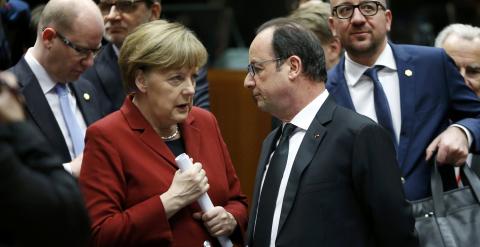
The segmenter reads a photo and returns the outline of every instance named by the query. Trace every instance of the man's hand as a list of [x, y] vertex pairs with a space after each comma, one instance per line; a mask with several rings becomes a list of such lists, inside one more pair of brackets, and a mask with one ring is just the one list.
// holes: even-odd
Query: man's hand
[[25, 117], [22, 104], [16, 94], [18, 91], [17, 89], [18, 87], [16, 79], [12, 73], [8, 72], [0, 72], [0, 80], [2, 80], [2, 83], [0, 83], [0, 122], [13, 122], [24, 121]]
[[426, 150], [426, 160], [429, 160], [435, 151], [437, 149], [437, 154], [436, 159], [439, 165], [447, 164], [452, 164], [457, 166], [461, 166], [465, 163], [468, 153], [469, 146], [467, 137], [463, 130], [459, 128], [454, 126], [450, 126], [432, 141]]
[[81, 154], [70, 162], [70, 163], [72, 174], [75, 178], [78, 178], [80, 174], [83, 157], [83, 153]]
[[237, 223], [233, 215], [228, 212], [222, 207], [217, 206], [205, 213], [199, 212], [193, 213], [193, 217], [198, 220], [202, 220], [205, 226], [209, 232], [211, 236], [217, 237], [220, 236], [228, 236], [232, 234], [236, 227]]

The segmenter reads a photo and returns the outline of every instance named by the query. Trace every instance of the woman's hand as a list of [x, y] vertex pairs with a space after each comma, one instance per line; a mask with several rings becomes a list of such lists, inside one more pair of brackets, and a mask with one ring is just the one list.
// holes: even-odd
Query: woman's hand
[[202, 220], [205, 226], [209, 232], [211, 236], [217, 237], [220, 236], [228, 236], [232, 234], [236, 227], [237, 223], [233, 215], [228, 212], [221, 206], [217, 206], [205, 213], [200, 212], [194, 213], [193, 217], [198, 220]]
[[197, 162], [193, 164], [193, 166], [187, 170], [183, 171], [177, 170], [174, 176], [172, 183], [167, 191], [160, 196], [160, 198], [164, 206], [166, 212], [167, 218], [169, 218], [182, 208], [190, 204], [197, 199], [203, 194], [208, 191], [209, 187], [208, 180], [206, 176], [206, 172], [202, 168], [202, 164]]

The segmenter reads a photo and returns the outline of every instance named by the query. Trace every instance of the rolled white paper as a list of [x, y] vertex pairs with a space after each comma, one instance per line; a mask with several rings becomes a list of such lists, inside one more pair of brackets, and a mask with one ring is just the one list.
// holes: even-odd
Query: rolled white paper
[[[175, 159], [177, 165], [180, 169], [182, 172], [188, 169], [193, 165], [188, 155], [184, 153], [183, 153], [178, 156]], [[205, 193], [199, 197], [197, 201], [203, 211], [206, 212], [213, 208], [214, 206], [209, 197], [207, 193]], [[229, 238], [226, 236], [219, 236], [218, 239], [222, 247], [232, 247], [233, 245]]]

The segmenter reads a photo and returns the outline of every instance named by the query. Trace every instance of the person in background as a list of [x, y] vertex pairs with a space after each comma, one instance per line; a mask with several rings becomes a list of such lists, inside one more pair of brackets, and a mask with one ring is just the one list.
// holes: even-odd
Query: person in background
[[[92, 219], [92, 246], [207, 246], [212, 245], [217, 246], [215, 237], [228, 235], [234, 243], [243, 244], [243, 235], [247, 221], [247, 203], [215, 117], [208, 111], [192, 106], [198, 69], [205, 64], [207, 57], [206, 49], [190, 30], [180, 24], [158, 20], [143, 24], [126, 38], [120, 51], [119, 64], [126, 87], [136, 90], [126, 98], [121, 108], [89, 127], [87, 131], [84, 159], [79, 181]], [[188, 154], [194, 161], [193, 167], [182, 172], [176, 166], [175, 157], [183, 153]], [[207, 190], [215, 208], [203, 213], [196, 201]]]
[[[95, 59], [93, 67], [87, 70], [82, 76], [93, 83], [99, 92], [103, 95], [102, 98], [106, 100], [102, 104], [102, 109], [104, 113], [108, 114], [119, 109], [123, 102], [126, 95], [131, 89], [123, 87], [120, 69], [118, 65], [118, 57], [119, 51], [127, 35], [140, 25], [147, 22], [159, 19], [161, 12], [161, 0], [144, 0], [140, 1], [124, 0], [99, 0], [97, 2], [103, 16], [105, 23], [105, 31], [104, 36], [108, 43], [102, 50]], [[195, 97], [194, 95], [194, 105], [207, 109], [210, 107], [206, 66], [202, 68], [198, 73]]]
[[28, 119], [38, 127], [54, 150], [61, 158], [64, 165], [74, 176], [78, 176], [80, 170], [86, 127], [103, 116], [99, 99], [92, 84], [84, 79], [78, 80], [82, 73], [93, 64], [93, 59], [100, 46], [103, 32], [103, 22], [101, 14], [94, 2], [90, 0], [51, 0], [45, 7], [40, 18], [35, 45], [28, 50], [23, 58], [13, 67], [9, 69], [18, 79], [22, 93], [25, 97]]
[[326, 69], [328, 70], [338, 63], [343, 50], [339, 40], [333, 36], [329, 28], [328, 19], [330, 15], [330, 4], [319, 1], [308, 1], [292, 12], [288, 17], [300, 23], [315, 33], [320, 41], [325, 55]]
[[[444, 28], [438, 35], [435, 41], [435, 47], [444, 48], [446, 52], [454, 61], [458, 69], [464, 78], [466, 84], [480, 97], [480, 28], [464, 24], [451, 24]], [[467, 159], [467, 164], [480, 175], [480, 155], [469, 155]], [[460, 177], [459, 169], [456, 170], [457, 181], [460, 181], [461, 175]]]
[[258, 107], [281, 120], [282, 126], [272, 131], [264, 141], [258, 165], [249, 220], [247, 243], [249, 247], [284, 246], [310, 246], [361, 247], [366, 246], [412, 247], [418, 245], [414, 232], [414, 220], [402, 189], [394, 147], [387, 132], [371, 120], [352, 111], [338, 106], [325, 88], [326, 73], [324, 53], [315, 34], [299, 24], [287, 18], [273, 19], [261, 26], [250, 46], [248, 72], [243, 85], [250, 89]]
[[1, 199], [0, 208], [2, 215], [0, 219], [0, 246], [46, 246], [59, 247], [70, 246], [75, 247], [86, 246], [89, 234], [89, 219], [77, 184], [74, 178], [63, 169], [60, 158], [54, 154], [40, 132], [30, 123], [26, 121], [23, 106], [23, 98], [20, 94], [14, 76], [6, 72], [0, 72], [0, 195]]
[[443, 165], [440, 169], [446, 191], [457, 187], [453, 165], [463, 165], [469, 151], [476, 153], [480, 152], [480, 102], [475, 94], [465, 84], [454, 63], [442, 49], [420, 46], [398, 45], [388, 41], [387, 34], [390, 30], [392, 21], [392, 13], [384, 0], [375, 1], [353, 0], [331, 0], [332, 15], [328, 20], [334, 36], [338, 36], [342, 45], [346, 51], [344, 58], [328, 72], [327, 88], [338, 104], [353, 110], [374, 120], [386, 129], [390, 134], [392, 143], [396, 146], [398, 163], [402, 172], [402, 179], [407, 199], [416, 200], [427, 197], [431, 194], [430, 187], [431, 166], [427, 163], [436, 153], [436, 160]]
[[451, 24], [444, 28], [438, 35], [435, 41], [435, 47], [444, 48], [446, 52], [454, 61], [457, 67], [464, 78], [467, 85], [480, 97], [480, 28], [464, 24]]

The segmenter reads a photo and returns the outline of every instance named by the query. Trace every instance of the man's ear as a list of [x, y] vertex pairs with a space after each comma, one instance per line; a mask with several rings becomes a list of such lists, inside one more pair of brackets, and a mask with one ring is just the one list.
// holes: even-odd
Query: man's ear
[[150, 17], [150, 21], [158, 20], [160, 17], [162, 8], [160, 3], [156, 1], [154, 1], [150, 8], [151, 15]]
[[137, 69], [135, 72], [135, 84], [139, 92], [140, 91], [142, 93], [146, 93], [147, 88], [148, 86], [145, 79], [145, 75], [143, 71], [144, 70]]
[[294, 56], [290, 56], [287, 60], [290, 66], [290, 70], [288, 74], [289, 79], [292, 80], [299, 76], [301, 74], [303, 65], [301, 60], [299, 56], [293, 55]]
[[40, 34], [40, 35], [42, 42], [47, 49], [50, 49], [53, 43], [53, 39], [55, 39], [57, 34], [56, 33], [55, 29], [48, 27], [47, 26]]

